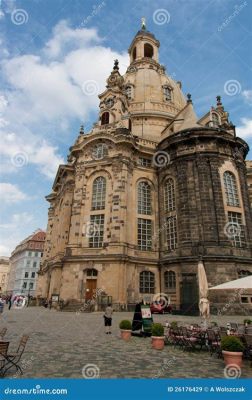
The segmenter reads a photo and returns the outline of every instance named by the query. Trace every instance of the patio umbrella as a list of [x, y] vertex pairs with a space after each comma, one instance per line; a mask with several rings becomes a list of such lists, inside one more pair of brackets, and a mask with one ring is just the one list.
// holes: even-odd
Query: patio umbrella
[[206, 326], [206, 318], [208, 318], [210, 314], [210, 311], [208, 297], [208, 284], [205, 270], [204, 265], [202, 261], [199, 261], [198, 266], [198, 273], [199, 293], [199, 305], [200, 315], [204, 318], [204, 322]]

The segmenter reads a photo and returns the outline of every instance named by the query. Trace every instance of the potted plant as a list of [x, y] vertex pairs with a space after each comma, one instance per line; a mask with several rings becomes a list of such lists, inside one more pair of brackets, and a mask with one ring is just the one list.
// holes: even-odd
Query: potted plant
[[119, 327], [121, 331], [121, 338], [127, 341], [128, 340], [130, 340], [131, 336], [132, 325], [130, 321], [128, 320], [122, 320], [119, 325]]
[[244, 325], [246, 326], [251, 324], [252, 322], [252, 320], [248, 319], [244, 319]]
[[176, 321], [172, 321], [170, 324], [170, 328], [172, 329], [176, 329], [178, 326], [178, 322]]
[[242, 359], [244, 348], [244, 346], [241, 341], [237, 337], [233, 336], [227, 336], [223, 338], [222, 337], [221, 344], [222, 353], [223, 355], [225, 364], [227, 365], [234, 364], [241, 368], [242, 364]]
[[152, 326], [152, 348], [159, 350], [162, 350], [164, 347], [164, 338], [165, 340], [164, 333], [164, 328], [162, 324], [158, 323], [153, 323]]

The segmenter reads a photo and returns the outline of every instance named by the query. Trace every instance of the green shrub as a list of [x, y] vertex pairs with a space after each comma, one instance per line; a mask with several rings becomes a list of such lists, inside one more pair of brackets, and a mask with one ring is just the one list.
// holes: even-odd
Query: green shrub
[[122, 320], [119, 325], [120, 329], [125, 330], [131, 330], [132, 328], [132, 326], [131, 321], [127, 320]]
[[252, 320], [248, 319], [244, 319], [244, 325], [247, 323], [249, 326], [252, 322]]
[[170, 325], [170, 326], [172, 329], [176, 329], [178, 326], [178, 325], [177, 321], [172, 321]]
[[244, 348], [244, 346], [241, 341], [237, 337], [231, 336], [227, 336], [221, 339], [221, 349], [225, 351], [236, 352], [243, 352]]
[[152, 336], [154, 336], [159, 337], [164, 336], [164, 326], [163, 328], [162, 324], [158, 323], [153, 323], [152, 326]]

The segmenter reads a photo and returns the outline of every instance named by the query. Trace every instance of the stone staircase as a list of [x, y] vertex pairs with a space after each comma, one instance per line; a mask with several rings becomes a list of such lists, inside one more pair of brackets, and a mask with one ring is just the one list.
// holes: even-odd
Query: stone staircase
[[81, 301], [73, 299], [68, 301], [67, 302], [67, 303], [63, 305], [63, 306], [60, 311], [69, 312], [76, 312], [74, 313], [82, 312], [80, 313], [86, 312], [90, 312], [94, 311], [94, 306], [87, 305], [84, 301]]

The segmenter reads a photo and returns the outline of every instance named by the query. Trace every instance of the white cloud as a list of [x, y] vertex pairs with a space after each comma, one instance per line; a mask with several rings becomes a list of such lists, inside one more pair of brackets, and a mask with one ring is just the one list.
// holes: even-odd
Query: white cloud
[[26, 224], [26, 225], [31, 223], [34, 219], [33, 215], [27, 212], [24, 212], [20, 213], [12, 214], [10, 222], [2, 224], [0, 224], [0, 228], [3, 229], [17, 229], [17, 228]]
[[251, 106], [252, 104], [252, 90], [243, 90], [242, 93], [241, 93], [246, 103], [250, 104]]
[[21, 201], [26, 199], [27, 198], [26, 194], [21, 191], [17, 186], [10, 183], [0, 183], [0, 189], [1, 201], [6, 202], [13, 203]]
[[[68, 128], [73, 121], [79, 120], [80, 124], [88, 119], [91, 112], [98, 109], [98, 92], [105, 90], [106, 80], [113, 66], [113, 59], [118, 58], [122, 65], [128, 64], [128, 55], [125, 53], [121, 55], [108, 48], [102, 46], [102, 40], [95, 29], [71, 29], [66, 21], [61, 21], [55, 27], [51, 38], [41, 50], [40, 55], [29, 54], [5, 59], [1, 63], [3, 71], [3, 76], [6, 81], [6, 89], [1, 93], [0, 102], [0, 124], [2, 139], [1, 153], [3, 157], [3, 164], [10, 167], [5, 169], [7, 173], [18, 172], [16, 166], [9, 163], [17, 153], [24, 153], [28, 163], [35, 164], [41, 173], [50, 178], [54, 178], [58, 165], [64, 161], [54, 143], [61, 137], [64, 142], [64, 135], [69, 135]], [[83, 89], [85, 82], [90, 80], [94, 81], [97, 88], [96, 94], [88, 95]]]
[[3, 157], [2, 162], [6, 167], [7, 173], [18, 172], [21, 167], [28, 167], [32, 164], [35, 164], [46, 177], [53, 179], [58, 166], [64, 162], [63, 158], [57, 155], [58, 149], [50, 145], [44, 140], [34, 135], [29, 134], [28, 132], [25, 140], [14, 133], [6, 133], [2, 138], [0, 145], [0, 153]]
[[245, 139], [252, 137], [252, 119], [245, 118], [241, 118], [242, 125], [241, 125], [236, 128], [237, 136], [238, 136]]

